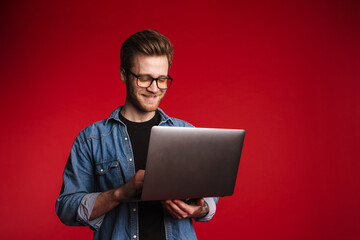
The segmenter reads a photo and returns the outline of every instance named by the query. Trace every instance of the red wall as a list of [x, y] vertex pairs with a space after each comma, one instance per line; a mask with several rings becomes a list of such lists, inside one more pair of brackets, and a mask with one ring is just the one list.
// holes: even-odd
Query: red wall
[[247, 130], [237, 183], [234, 195], [220, 199], [217, 213], [212, 222], [195, 224], [199, 239], [360, 239], [360, 231], [359, 125], [360, 7], [359, 1], [179, 1], [130, 1], [123, 3], [116, 1], [2, 1], [0, 5], [0, 60], [1, 158], [0, 239], [83, 239], [93, 234], [88, 228], [67, 227], [58, 220], [54, 208], [62, 181], [62, 172], [72, 144], [78, 132], [91, 123], [107, 117], [112, 110], [124, 102], [125, 89], [119, 78], [119, 50], [122, 42], [131, 34], [145, 28], [154, 28], [170, 37], [175, 47], [175, 58], [170, 73], [175, 80], [161, 106], [168, 114], [188, 121], [199, 127], [242, 128]]

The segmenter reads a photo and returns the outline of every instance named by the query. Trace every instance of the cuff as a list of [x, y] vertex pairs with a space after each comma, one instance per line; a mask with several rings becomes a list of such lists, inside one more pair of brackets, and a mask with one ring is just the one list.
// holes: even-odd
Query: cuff
[[82, 199], [77, 211], [78, 219], [78, 221], [85, 225], [88, 225], [93, 231], [97, 231], [100, 227], [103, 221], [104, 215], [90, 221], [90, 218], [96, 199], [100, 193], [98, 192], [99, 193], [94, 193], [86, 194]]
[[200, 222], [206, 222], [210, 220], [214, 215], [216, 211], [216, 206], [218, 199], [216, 198], [204, 198], [205, 202], [208, 204], [209, 210], [208, 214], [201, 218], [198, 218], [194, 219], [195, 221]]

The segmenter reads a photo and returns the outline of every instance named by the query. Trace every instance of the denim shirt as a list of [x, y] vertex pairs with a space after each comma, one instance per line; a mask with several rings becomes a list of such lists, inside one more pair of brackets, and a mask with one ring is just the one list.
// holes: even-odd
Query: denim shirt
[[[121, 107], [118, 107], [110, 116], [108, 119], [97, 122], [89, 126], [80, 132], [73, 145], [63, 175], [63, 183], [60, 195], [56, 202], [56, 212], [62, 222], [67, 225], [76, 226], [89, 226], [94, 232], [94, 239], [139, 239], [138, 214], [138, 203], [135, 201], [124, 201], [103, 216], [101, 224], [95, 224], [77, 213], [77, 211], [84, 196], [92, 193], [101, 192], [122, 186], [135, 174], [135, 166], [133, 153], [128, 133], [125, 124], [120, 121], [119, 114]], [[164, 222], [166, 239], [196, 239], [196, 236], [191, 219], [176, 219], [164, 210]], [[193, 127], [188, 123], [178, 119], [168, 117], [160, 108], [159, 110], [161, 117], [160, 126]], [[206, 198], [205, 200], [212, 209], [211, 215], [201, 219], [194, 219], [197, 221], [208, 221], [214, 215], [218, 198]], [[91, 212], [86, 215], [90, 216]]]

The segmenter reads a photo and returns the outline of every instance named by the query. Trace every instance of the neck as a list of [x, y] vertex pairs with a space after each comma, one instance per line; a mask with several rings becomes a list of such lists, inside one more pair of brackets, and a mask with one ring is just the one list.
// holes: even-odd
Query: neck
[[121, 110], [120, 113], [123, 117], [130, 121], [135, 122], [144, 122], [148, 121], [154, 117], [155, 115], [155, 111], [147, 112], [140, 111], [136, 108], [130, 104], [126, 104], [125, 102], [125, 104]]

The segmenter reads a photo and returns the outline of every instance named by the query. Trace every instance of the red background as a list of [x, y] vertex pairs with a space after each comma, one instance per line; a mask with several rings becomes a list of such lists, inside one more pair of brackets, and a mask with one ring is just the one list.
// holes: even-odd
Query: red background
[[0, 46], [1, 74], [0, 96], [1, 110], [0, 239], [78, 239], [91, 238], [92, 232], [87, 228], [64, 226], [57, 218], [54, 207], [62, 182], [62, 172], [72, 144], [79, 131], [91, 123], [105, 118], [118, 106], [124, 104], [125, 88], [119, 78], [119, 50], [122, 42], [131, 34], [145, 28], [153, 28], [168, 36], [175, 46], [174, 61], [170, 73], [175, 80], [161, 106], [169, 115], [186, 120], [199, 127], [244, 128], [247, 132], [234, 196], [220, 199], [217, 213], [210, 223], [195, 223], [199, 239], [360, 239], [359, 115], [360, 15], [359, 1], [178, 1], [68, 1], [1, 1], [0, 10], [1, 42]]

